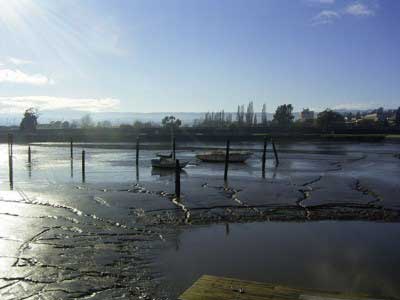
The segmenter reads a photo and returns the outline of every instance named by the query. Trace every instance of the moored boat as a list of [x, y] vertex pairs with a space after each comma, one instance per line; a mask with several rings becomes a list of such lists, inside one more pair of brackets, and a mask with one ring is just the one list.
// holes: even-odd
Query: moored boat
[[[226, 152], [221, 150], [213, 150], [215, 151], [211, 151], [197, 154], [196, 157], [200, 160], [206, 162], [225, 162]], [[230, 151], [229, 156], [229, 162], [236, 163], [242, 163], [246, 161], [252, 154], [251, 152], [247, 151]]]

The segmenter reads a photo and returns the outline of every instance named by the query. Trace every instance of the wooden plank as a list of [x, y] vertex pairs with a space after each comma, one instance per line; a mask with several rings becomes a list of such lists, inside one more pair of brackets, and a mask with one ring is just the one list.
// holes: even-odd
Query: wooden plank
[[274, 300], [351, 300], [357, 299], [364, 300], [378, 300], [363, 294], [353, 294], [321, 291], [306, 289], [300, 289], [265, 283], [241, 280], [230, 278], [220, 277], [208, 275], [204, 275], [178, 298], [182, 300], [236, 300], [266, 300], [264, 299]]

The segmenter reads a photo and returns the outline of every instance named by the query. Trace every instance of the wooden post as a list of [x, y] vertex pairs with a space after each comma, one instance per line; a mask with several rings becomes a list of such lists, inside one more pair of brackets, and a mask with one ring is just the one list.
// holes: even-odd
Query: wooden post
[[275, 143], [272, 139], [272, 144], [275, 158], [276, 166], [280, 165], [279, 164], [279, 160], [278, 155], [276, 148]]
[[10, 189], [13, 189], [13, 136], [12, 134], [8, 134], [8, 146], [9, 170], [9, 177]]
[[28, 146], [28, 162], [30, 165], [31, 161], [31, 148], [32, 147]]
[[10, 187], [12, 190], [13, 186], [13, 159], [12, 155], [9, 155], [9, 179]]
[[139, 137], [137, 137], [136, 142], [136, 167], [138, 167], [139, 163]]
[[227, 141], [226, 148], [225, 165], [224, 176], [224, 180], [227, 181], [228, 174], [229, 158], [230, 142], [229, 138]]
[[72, 137], [69, 143], [71, 144], [69, 145], [70, 151], [70, 155], [71, 159], [74, 159], [74, 140], [73, 142]]
[[175, 161], [176, 157], [176, 139], [177, 138], [173, 137], [172, 146], [172, 157]]
[[264, 139], [263, 151], [262, 158], [262, 177], [265, 178], [265, 173], [266, 159], [266, 155], [267, 143], [267, 139], [265, 136]]
[[181, 172], [179, 160], [176, 160], [175, 173], [175, 194], [177, 198], [180, 198], [180, 170]]
[[8, 134], [8, 148], [9, 156], [13, 156], [13, 136], [12, 134]]
[[83, 150], [82, 153], [82, 182], [85, 182], [85, 150]]

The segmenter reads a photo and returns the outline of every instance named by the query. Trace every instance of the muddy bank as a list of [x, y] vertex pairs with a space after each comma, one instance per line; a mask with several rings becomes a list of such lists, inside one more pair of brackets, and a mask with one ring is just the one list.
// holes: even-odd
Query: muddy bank
[[[281, 232], [287, 236], [289, 256], [308, 249], [318, 249], [318, 243], [304, 244], [304, 231], [295, 229], [303, 226], [320, 227], [326, 222], [314, 222], [334, 220], [341, 225], [332, 231], [339, 236], [352, 227], [345, 220], [368, 221], [368, 231], [376, 231], [384, 238], [388, 232], [379, 225], [398, 226], [400, 213], [399, 192], [400, 160], [392, 155], [399, 150], [394, 144], [305, 144], [286, 145], [287, 152], [281, 152], [279, 168], [275, 168], [272, 157], [268, 157], [266, 179], [261, 178], [260, 154], [256, 153], [246, 164], [231, 165], [227, 182], [223, 182], [223, 165], [192, 163], [182, 175], [181, 200], [174, 199], [174, 174], [150, 169], [150, 161], [157, 151], [143, 150], [137, 174], [135, 168], [134, 152], [130, 150], [93, 148], [87, 150], [86, 184], [81, 182], [80, 149], [76, 151], [72, 162], [64, 147], [51, 148], [36, 146], [32, 149], [32, 163], [27, 165], [26, 146], [16, 145], [14, 151], [14, 187], [10, 190], [7, 168], [0, 168], [0, 294], [2, 299], [118, 299], [175, 298], [178, 290], [187, 286], [175, 280], [170, 281], [158, 258], [178, 245], [182, 233], [200, 226], [222, 226], [232, 237], [241, 223], [244, 227], [250, 222], [259, 221], [267, 227], [259, 229], [260, 234], [273, 235], [279, 240]], [[305, 267], [299, 266], [296, 272], [284, 265], [280, 276], [271, 276], [267, 281], [297, 284], [292, 279]], [[258, 273], [246, 272], [232, 263], [231, 274], [237, 277], [249, 276]], [[250, 241], [243, 236], [236, 242], [251, 245], [257, 242], [258, 236], [250, 235]], [[180, 150], [177, 157], [192, 160], [196, 152]], [[201, 248], [210, 258], [214, 257], [213, 245], [205, 243]], [[386, 269], [377, 274], [377, 280], [386, 280], [393, 275]], [[6, 165], [7, 145], [0, 145], [2, 165]], [[361, 240], [368, 251], [373, 248], [364, 234]], [[221, 240], [221, 257], [224, 249], [229, 252], [229, 242]], [[195, 264], [193, 274], [209, 271]], [[328, 248], [336, 246], [329, 239], [320, 241]], [[353, 248], [346, 246], [346, 240], [339, 245], [345, 251], [353, 252]], [[279, 251], [270, 252], [271, 259], [279, 259]], [[227, 275], [231, 272], [221, 265], [221, 275]], [[261, 243], [260, 250], [266, 251], [272, 247]], [[289, 250], [297, 244], [305, 248]], [[262, 262], [261, 256], [255, 256], [254, 261]], [[318, 234], [332, 233], [329, 228]], [[310, 276], [310, 284], [319, 285]], [[398, 266], [397, 261], [390, 261], [391, 265]], [[295, 274], [284, 279], [283, 274]], [[344, 278], [350, 274], [343, 270]]]

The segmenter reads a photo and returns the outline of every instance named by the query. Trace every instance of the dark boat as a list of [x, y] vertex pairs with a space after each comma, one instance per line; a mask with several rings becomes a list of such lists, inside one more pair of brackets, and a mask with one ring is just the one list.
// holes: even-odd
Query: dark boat
[[[211, 151], [202, 153], [196, 155], [196, 157], [202, 161], [207, 162], [225, 162], [226, 152], [222, 150], [213, 150], [215, 151]], [[242, 163], [246, 161], [252, 154], [251, 152], [245, 151], [231, 151], [229, 154], [229, 162], [236, 163]]]

